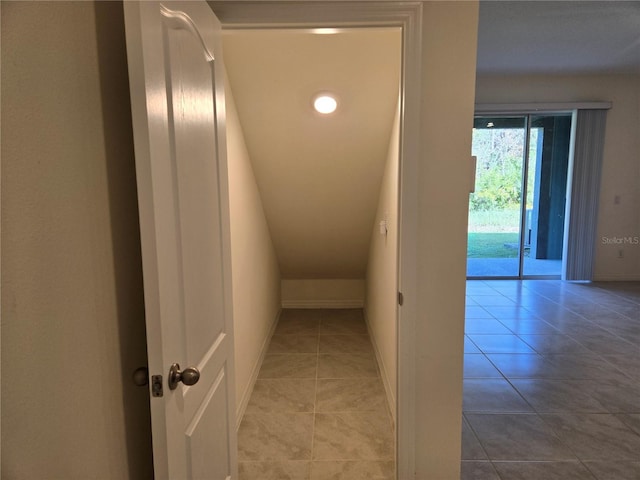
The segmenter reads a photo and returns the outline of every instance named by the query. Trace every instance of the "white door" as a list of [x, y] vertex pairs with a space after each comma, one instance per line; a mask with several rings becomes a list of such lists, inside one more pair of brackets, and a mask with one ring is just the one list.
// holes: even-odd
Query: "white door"
[[[155, 479], [203, 479], [222, 480], [236, 477], [235, 409], [233, 371], [233, 353], [224, 98], [220, 24], [205, 2], [124, 2], [140, 218], [150, 382]], [[170, 386], [170, 367], [176, 363], [186, 372], [173, 390]], [[199, 380], [191, 386], [184, 385], [197, 379], [195, 369], [199, 371]]]

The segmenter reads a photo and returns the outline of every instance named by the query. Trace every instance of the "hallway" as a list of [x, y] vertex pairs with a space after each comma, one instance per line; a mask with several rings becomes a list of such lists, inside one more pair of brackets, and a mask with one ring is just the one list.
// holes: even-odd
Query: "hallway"
[[462, 467], [462, 480], [537, 480], [541, 479], [584, 480], [638, 480], [640, 476], [640, 283], [575, 283], [556, 281], [531, 280], [527, 281], [468, 281], [465, 338]]
[[385, 395], [362, 310], [358, 309], [309, 310], [285, 309], [282, 313], [260, 371], [238, 434], [238, 459], [241, 480], [326, 480], [330, 479], [361, 480], [394, 480], [394, 433]]

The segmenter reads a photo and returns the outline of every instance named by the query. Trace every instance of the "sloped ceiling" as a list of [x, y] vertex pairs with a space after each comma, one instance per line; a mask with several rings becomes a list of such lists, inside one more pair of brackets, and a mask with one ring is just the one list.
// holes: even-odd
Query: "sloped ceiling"
[[[299, 30], [227, 31], [224, 38], [224, 58], [271, 234], [279, 260], [283, 278], [362, 278], [365, 273], [369, 245], [392, 125], [399, 98], [401, 39], [399, 29], [351, 29], [332, 34], [317, 34]], [[326, 90], [338, 96], [339, 106], [335, 113], [324, 116], [312, 110], [312, 97]]]

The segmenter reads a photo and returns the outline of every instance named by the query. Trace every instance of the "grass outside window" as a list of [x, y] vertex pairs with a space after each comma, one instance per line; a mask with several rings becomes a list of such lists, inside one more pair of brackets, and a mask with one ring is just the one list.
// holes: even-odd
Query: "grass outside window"
[[519, 209], [502, 209], [504, 210], [470, 211], [469, 217], [468, 249], [467, 254], [468, 258], [518, 258], [520, 215]]

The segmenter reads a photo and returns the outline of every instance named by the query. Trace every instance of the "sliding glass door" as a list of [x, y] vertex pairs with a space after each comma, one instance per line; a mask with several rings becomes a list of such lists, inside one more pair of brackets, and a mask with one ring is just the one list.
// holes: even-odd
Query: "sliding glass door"
[[527, 276], [559, 276], [561, 272], [571, 118], [570, 114], [554, 114], [550, 115], [480, 116], [475, 118], [473, 136], [473, 153], [477, 158], [476, 184], [475, 191], [470, 197], [468, 241], [467, 276], [472, 277], [521, 278]]
[[530, 117], [530, 147], [528, 159], [527, 206], [525, 228], [525, 252], [522, 275], [526, 276], [549, 275], [560, 275], [562, 267], [564, 229], [571, 127], [571, 115], [541, 115]]
[[476, 117], [474, 122], [473, 141], [473, 153], [477, 158], [475, 193], [470, 196], [468, 245], [467, 276], [486, 276], [511, 277], [519, 275], [523, 162], [526, 143], [526, 117]]

